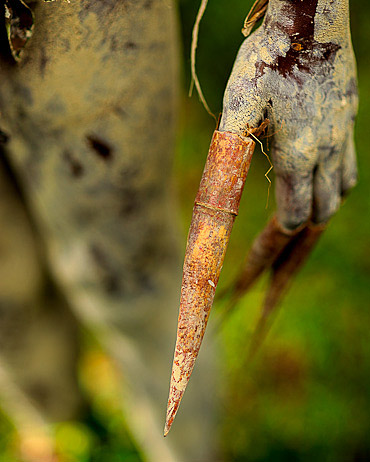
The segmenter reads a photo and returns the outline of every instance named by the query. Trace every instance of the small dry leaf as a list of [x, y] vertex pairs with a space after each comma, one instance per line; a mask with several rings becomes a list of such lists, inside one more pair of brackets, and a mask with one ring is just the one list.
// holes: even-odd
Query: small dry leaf
[[253, 28], [257, 21], [263, 17], [267, 9], [268, 4], [269, 0], [256, 0], [248, 14], [244, 22], [244, 26], [242, 30], [243, 35], [246, 37], [250, 34]]
[[5, 25], [11, 52], [13, 57], [16, 61], [20, 60], [22, 52], [26, 44], [31, 37], [33, 32], [34, 22], [33, 14], [29, 7], [21, 0], [4, 0]]

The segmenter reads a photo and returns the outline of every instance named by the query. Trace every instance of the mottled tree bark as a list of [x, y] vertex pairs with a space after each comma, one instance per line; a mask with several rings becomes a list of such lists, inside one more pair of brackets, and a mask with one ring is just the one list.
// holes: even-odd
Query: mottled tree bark
[[163, 404], [166, 400], [167, 368], [171, 355], [171, 327], [176, 322], [177, 288], [180, 267], [175, 224], [176, 220], [171, 179], [178, 77], [176, 17], [172, 0], [97, 1], [91, 0], [45, 3], [41, 0], [31, 4], [35, 14], [35, 31], [19, 64], [2, 62], [0, 73], [1, 84], [0, 93], [1, 129], [7, 134], [6, 155], [19, 180], [46, 250], [48, 264], [57, 283], [81, 321], [96, 333], [109, 351], [121, 363], [126, 384], [122, 404], [133, 434], [149, 460], [207, 460], [212, 437], [210, 397], [194, 396], [188, 412], [170, 442], [162, 439]]
[[357, 111], [357, 91], [355, 58], [353, 52], [349, 24], [349, 0], [270, 0], [263, 24], [241, 46], [225, 92], [223, 114], [219, 129], [242, 134], [246, 126], [254, 126], [266, 116], [270, 119], [273, 136], [272, 157], [276, 179], [277, 218], [281, 225], [288, 229], [294, 229], [312, 218], [315, 223], [324, 223], [339, 209], [342, 193], [347, 191], [356, 183], [357, 170], [353, 140], [354, 119]]
[[75, 371], [78, 351], [78, 332], [76, 322], [68, 310], [64, 301], [46, 275], [45, 264], [41, 255], [39, 243], [19, 194], [14, 185], [8, 168], [0, 162], [0, 220], [1, 224], [0, 237], [0, 349], [3, 360], [11, 369], [14, 380], [20, 384], [23, 390], [33, 401], [38, 403], [39, 410], [54, 420], [62, 420], [75, 415], [83, 401], [78, 389]]

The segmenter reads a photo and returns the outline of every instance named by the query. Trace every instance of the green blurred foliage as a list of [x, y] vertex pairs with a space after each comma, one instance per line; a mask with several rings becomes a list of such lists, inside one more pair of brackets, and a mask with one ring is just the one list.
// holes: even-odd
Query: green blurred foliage
[[[236, 310], [222, 326], [220, 333], [223, 348], [222, 373], [227, 379], [220, 425], [223, 461], [279, 462], [302, 461], [370, 461], [370, 345], [368, 333], [370, 329], [370, 218], [368, 133], [370, 94], [370, 64], [368, 46], [370, 35], [370, 4], [363, 0], [351, 3], [351, 24], [359, 74], [360, 107], [356, 127], [356, 141], [359, 163], [360, 181], [332, 222], [284, 301], [271, 331], [258, 355], [251, 365], [243, 361], [267, 283], [266, 277], [240, 302]], [[206, 98], [212, 110], [219, 113], [222, 106], [222, 94], [238, 48], [243, 39], [240, 30], [252, 1], [244, 2], [231, 0], [227, 2], [210, 1], [200, 28], [197, 58], [197, 72]], [[182, 207], [184, 243], [194, 201], [214, 124], [194, 95], [191, 100], [184, 98], [176, 164], [176, 175]], [[265, 207], [268, 184], [263, 174], [268, 170], [268, 162], [258, 151], [254, 157], [244, 193], [240, 212], [235, 225], [220, 281], [221, 288], [235, 277], [254, 236], [260, 231], [274, 210], [273, 193], [267, 211]], [[199, 0], [180, 0], [184, 44], [184, 83], [186, 92], [190, 81], [190, 46], [192, 25], [199, 5]], [[220, 301], [212, 310], [221, 312], [226, 307]]]

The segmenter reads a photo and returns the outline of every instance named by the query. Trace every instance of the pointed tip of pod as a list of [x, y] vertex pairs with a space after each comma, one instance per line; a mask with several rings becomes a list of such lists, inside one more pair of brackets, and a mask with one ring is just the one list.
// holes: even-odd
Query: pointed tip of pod
[[163, 436], [166, 437], [169, 433], [172, 427], [173, 421], [174, 423], [175, 414], [171, 415], [173, 416], [167, 416], [164, 428]]
[[165, 425], [164, 430], [164, 437], [167, 436], [171, 428], [177, 413], [182, 397], [184, 393], [185, 389], [181, 391], [172, 386], [171, 385], [171, 389], [168, 401], [167, 408], [167, 412]]
[[168, 407], [167, 412], [166, 421], [165, 423], [163, 436], [166, 437], [168, 434], [171, 428], [175, 417], [175, 413], [170, 412], [170, 410]]
[[232, 133], [215, 131], [210, 148], [200, 187], [196, 198], [189, 232], [184, 264], [176, 344], [172, 368], [170, 389], [164, 435], [167, 435], [173, 422], [196, 361], [206, 328], [232, 227], [239, 208], [239, 203], [251, 160], [255, 143], [252, 139], [245, 140]]
[[167, 422], [166, 423], [164, 429], [163, 436], [165, 437], [167, 436], [169, 432], [171, 427], [169, 426]]

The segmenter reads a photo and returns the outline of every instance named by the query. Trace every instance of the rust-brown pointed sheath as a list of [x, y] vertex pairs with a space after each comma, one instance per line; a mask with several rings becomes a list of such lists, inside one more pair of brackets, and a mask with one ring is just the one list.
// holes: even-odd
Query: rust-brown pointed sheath
[[242, 138], [235, 134], [216, 130], [213, 135], [205, 167], [195, 202], [184, 262], [177, 336], [172, 371], [165, 429], [164, 436], [168, 434], [194, 366], [204, 334], [234, 220], [238, 212], [240, 200], [255, 145], [251, 138]]

